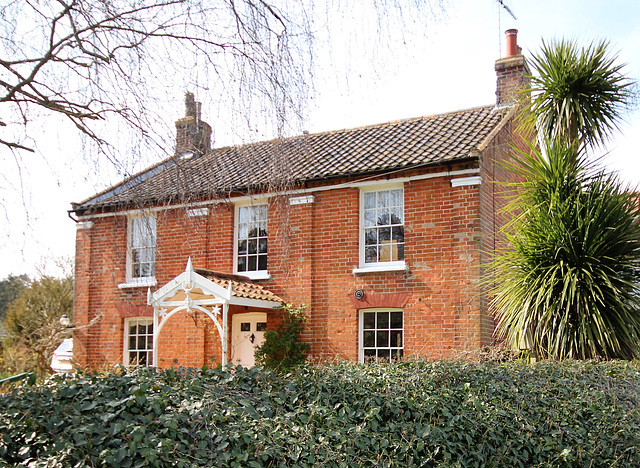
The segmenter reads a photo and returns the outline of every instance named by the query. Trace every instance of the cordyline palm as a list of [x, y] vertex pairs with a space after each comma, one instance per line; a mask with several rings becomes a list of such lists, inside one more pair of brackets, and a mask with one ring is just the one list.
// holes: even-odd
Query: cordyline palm
[[514, 217], [504, 230], [508, 247], [496, 256], [494, 266], [496, 287], [492, 306], [497, 319], [497, 334], [514, 347], [529, 347], [538, 356], [552, 358], [640, 358], [640, 231], [636, 196], [622, 188], [615, 177], [597, 169], [585, 156], [587, 149], [603, 142], [617, 126], [629, 83], [620, 73], [620, 68], [606, 55], [606, 42], [580, 50], [573, 44], [562, 41], [543, 46], [541, 55], [534, 58], [534, 67], [540, 76], [532, 78], [532, 98], [524, 116], [525, 121], [537, 125], [538, 143], [530, 143], [526, 151], [514, 150], [512, 168], [520, 181], [514, 184], [519, 193], [510, 206]]
[[578, 141], [587, 146], [596, 146], [607, 141], [611, 135], [612, 131], [617, 129], [621, 115], [629, 99], [631, 82], [621, 72], [624, 64], [616, 64], [616, 57], [608, 55], [608, 42], [601, 41], [580, 49], [572, 42], [561, 40], [548, 43], [543, 42], [540, 54], [532, 56], [532, 65], [538, 75], [531, 77], [531, 88], [524, 91], [533, 97], [522, 115], [525, 124], [536, 127], [543, 137], [557, 143]]
[[499, 283], [493, 305], [498, 317], [497, 332], [515, 347], [529, 346], [538, 356], [554, 358], [632, 358], [640, 356], [640, 298], [637, 291], [640, 278], [640, 229], [638, 225], [638, 214], [634, 197], [621, 188], [615, 177], [594, 170], [572, 144], [566, 147], [547, 145], [545, 157], [535, 148], [519, 153], [517, 170], [525, 182], [518, 184], [520, 194], [515, 203], [520, 214], [514, 217], [508, 230], [507, 239], [509, 246], [496, 261], [496, 272]]

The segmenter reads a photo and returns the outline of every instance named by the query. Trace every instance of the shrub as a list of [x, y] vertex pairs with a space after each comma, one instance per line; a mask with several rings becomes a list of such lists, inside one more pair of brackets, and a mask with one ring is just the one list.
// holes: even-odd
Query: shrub
[[206, 466], [251, 467], [286, 466], [375, 467], [440, 466], [446, 467], [579, 466], [605, 467], [640, 466], [640, 371], [628, 362], [543, 362], [532, 366], [521, 363], [484, 364], [404, 362], [392, 365], [343, 363], [318, 367], [302, 366], [286, 376], [254, 368], [138, 370], [132, 373], [55, 378], [37, 387], [24, 387], [0, 396], [0, 460], [14, 466]]
[[265, 331], [265, 341], [256, 351], [255, 356], [258, 363], [268, 368], [287, 372], [293, 368], [304, 363], [307, 354], [310, 348], [309, 344], [300, 340], [307, 318], [304, 314], [306, 308], [304, 304], [296, 308], [291, 304], [284, 304], [281, 309], [283, 312], [283, 318], [282, 322], [278, 328]]

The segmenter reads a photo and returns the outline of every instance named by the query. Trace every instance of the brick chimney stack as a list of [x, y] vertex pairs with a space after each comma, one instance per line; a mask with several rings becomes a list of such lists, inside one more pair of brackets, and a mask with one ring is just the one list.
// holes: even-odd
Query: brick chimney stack
[[193, 93], [187, 92], [185, 96], [185, 116], [175, 122], [176, 130], [176, 154], [191, 153], [204, 154], [211, 150], [211, 138], [212, 130], [209, 124], [201, 120], [201, 103], [195, 101]]
[[530, 84], [530, 80], [526, 77], [531, 73], [525, 58], [521, 53], [521, 49], [517, 44], [517, 29], [511, 29], [506, 31], [507, 47], [507, 56], [496, 61], [495, 66], [495, 70], [497, 74], [497, 87], [496, 94], [497, 98], [496, 102], [497, 106], [508, 105], [515, 102], [518, 98], [518, 90], [528, 88]]

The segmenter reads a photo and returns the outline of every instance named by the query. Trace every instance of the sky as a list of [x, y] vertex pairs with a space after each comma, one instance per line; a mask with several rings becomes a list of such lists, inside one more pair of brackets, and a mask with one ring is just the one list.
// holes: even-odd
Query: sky
[[[375, 60], [350, 48], [336, 48], [330, 60], [320, 56], [315, 91], [310, 97], [305, 129], [315, 132], [347, 128], [451, 111], [495, 103], [495, 60], [504, 55], [504, 31], [511, 28], [519, 29], [518, 42], [526, 56], [539, 50], [542, 39], [574, 38], [581, 46], [600, 39], [609, 40], [629, 78], [640, 81], [640, 2], [633, 0], [504, 0], [517, 19], [498, 7], [497, 0], [448, 0], [447, 17], [429, 25], [424, 37], [405, 37], [405, 42], [379, 52]], [[22, 163], [11, 163], [1, 170], [3, 190], [0, 196], [0, 249], [0, 278], [25, 273], [33, 277], [40, 272], [57, 275], [56, 258], [73, 258], [75, 250], [75, 223], [67, 214], [71, 203], [83, 200], [114, 182], [108, 168], [89, 164], [84, 145], [75, 133], [52, 118], [42, 125], [39, 148], [35, 154], [24, 154]], [[602, 153], [608, 153], [604, 161], [609, 170], [618, 171], [623, 182], [640, 187], [640, 103], [626, 115], [620, 132]], [[171, 108], [170, 122], [182, 117], [183, 90], [176, 90], [175, 100], [180, 104]], [[207, 99], [195, 96], [203, 102], [203, 118], [217, 129], [206, 106]], [[217, 139], [216, 145], [227, 143], [223, 137]]]

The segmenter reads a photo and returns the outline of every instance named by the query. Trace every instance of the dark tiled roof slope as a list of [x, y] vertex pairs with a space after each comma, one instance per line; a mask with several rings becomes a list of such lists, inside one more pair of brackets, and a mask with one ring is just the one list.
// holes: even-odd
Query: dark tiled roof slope
[[304, 182], [439, 164], [470, 158], [472, 150], [476, 149], [501, 122], [507, 111], [487, 106], [448, 113], [343, 130], [332, 131], [289, 138], [214, 149], [209, 154], [189, 159], [171, 158], [117, 185], [74, 206], [74, 211], [81, 213], [88, 209], [160, 202], [173, 202], [251, 189], [256, 190], [285, 183]]

